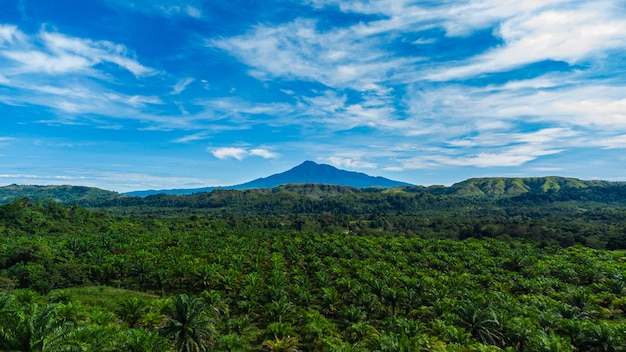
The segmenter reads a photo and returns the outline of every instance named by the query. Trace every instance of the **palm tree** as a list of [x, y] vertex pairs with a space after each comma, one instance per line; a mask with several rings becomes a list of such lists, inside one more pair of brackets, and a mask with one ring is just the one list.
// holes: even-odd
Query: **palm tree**
[[266, 305], [269, 317], [276, 321], [281, 322], [290, 320], [293, 314], [295, 309], [295, 305], [285, 297], [281, 297], [279, 300], [273, 301]]
[[299, 350], [297, 349], [298, 339], [294, 337], [286, 336], [288, 337], [281, 338], [275, 337], [275, 340], [267, 340], [263, 342], [263, 351], [286, 352], [298, 352]]
[[124, 321], [127, 322], [130, 328], [136, 328], [143, 315], [147, 310], [148, 307], [144, 301], [137, 298], [138, 297], [133, 297], [124, 300], [119, 303], [119, 307], [117, 311], [118, 316]]
[[217, 333], [214, 326], [214, 321], [209, 315], [209, 309], [201, 300], [194, 297], [190, 297], [184, 294], [174, 297], [172, 306], [165, 313], [170, 317], [160, 331], [162, 335], [174, 341], [175, 350], [181, 352], [201, 352], [208, 351], [214, 340]]
[[503, 336], [500, 330], [501, 326], [501, 323], [494, 311], [490, 308], [484, 308], [478, 307], [474, 302], [466, 302], [458, 311], [459, 318], [457, 323], [462, 326], [475, 338], [482, 343], [486, 344], [497, 345], [502, 341]]
[[30, 304], [23, 309], [17, 312], [18, 321], [16, 326], [13, 326], [13, 346], [19, 350], [31, 352], [76, 351], [83, 351], [86, 347], [76, 337], [83, 329], [76, 326], [75, 322], [66, 321], [59, 316], [60, 304], [49, 304], [42, 308], [35, 304]]
[[166, 339], [153, 332], [149, 332], [139, 329], [128, 329], [125, 335], [124, 350], [130, 352], [165, 352], [170, 351], [170, 342]]
[[211, 290], [209, 291], [203, 291], [200, 295], [202, 300], [209, 310], [213, 311], [214, 314], [219, 321], [221, 321], [222, 317], [229, 318], [230, 310], [229, 303], [229, 299], [222, 296], [219, 291], [215, 290]]
[[302, 330], [303, 343], [310, 342], [313, 346], [313, 350], [320, 350], [322, 345], [323, 339], [334, 336], [338, 336], [339, 332], [336, 325], [329, 320], [317, 310], [313, 309], [308, 310], [303, 312], [300, 322], [301, 332]]

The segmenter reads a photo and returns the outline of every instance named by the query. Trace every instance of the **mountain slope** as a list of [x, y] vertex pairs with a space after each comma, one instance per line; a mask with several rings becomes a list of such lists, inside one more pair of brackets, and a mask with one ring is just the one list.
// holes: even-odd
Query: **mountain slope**
[[273, 188], [281, 185], [292, 184], [304, 184], [309, 183], [339, 185], [354, 187], [358, 188], [379, 187], [386, 188], [404, 186], [410, 186], [411, 184], [403, 182], [395, 181], [382, 177], [374, 177], [363, 173], [341, 170], [332, 166], [324, 164], [318, 164], [312, 161], [305, 161], [305, 162], [283, 173], [275, 174], [265, 178], [261, 178], [239, 185], [232, 187], [236, 189], [267, 188]]
[[108, 201], [122, 197], [127, 197], [116, 192], [104, 190], [98, 188], [81, 186], [73, 186], [67, 185], [57, 186], [15, 185], [0, 187], [0, 203], [6, 203], [18, 198], [22, 198], [27, 197], [32, 199], [47, 200], [52, 200], [59, 203], [66, 204], [76, 204], [86, 206], [92, 205], [97, 205], [103, 202]]
[[599, 187], [620, 184], [616, 182], [594, 180], [590, 181], [585, 181], [573, 178], [569, 178], [553, 176], [547, 177], [525, 178], [473, 178], [455, 184], [447, 188], [445, 193], [463, 196], [515, 196], [530, 193], [535, 193], [539, 194], [543, 193], [558, 192], [565, 189], [583, 189], [591, 187]]
[[231, 186], [221, 187], [213, 187], [189, 189], [152, 190], [128, 192], [127, 195], [141, 196], [145, 196], [162, 193], [163, 194], [176, 194], [180, 195], [207, 192], [217, 189], [228, 189], [241, 190], [261, 188], [272, 188], [285, 185], [294, 184], [303, 184], [312, 183], [317, 184], [338, 185], [359, 188], [379, 187], [386, 188], [405, 186], [412, 186], [411, 184], [392, 180], [382, 177], [374, 177], [363, 173], [341, 170], [332, 166], [324, 164], [318, 164], [312, 161], [305, 161], [305, 162], [289, 170], [263, 178], [259, 178], [245, 183]]

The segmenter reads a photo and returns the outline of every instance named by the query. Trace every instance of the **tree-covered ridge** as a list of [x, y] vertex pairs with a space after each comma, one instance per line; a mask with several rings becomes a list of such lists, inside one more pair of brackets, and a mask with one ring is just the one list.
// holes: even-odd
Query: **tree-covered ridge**
[[[575, 200], [578, 195], [588, 198], [600, 199], [613, 192], [625, 194], [626, 183], [594, 180], [590, 181], [559, 177], [540, 177], [538, 178], [476, 178], [457, 183], [448, 187], [439, 185], [431, 186], [405, 186], [385, 189], [376, 187], [362, 188], [338, 185], [313, 183], [296, 184], [290, 183], [271, 188], [258, 188], [246, 190], [214, 189], [208, 192], [198, 192], [187, 195], [165, 194], [155, 194], [144, 197], [131, 196], [91, 187], [75, 186], [23, 186], [13, 185], [0, 187], [0, 203], [6, 203], [18, 198], [27, 197], [34, 200], [50, 200], [68, 205], [76, 205], [95, 208], [104, 206], [109, 207], [120, 207], [140, 205], [147, 206], [159, 206], [176, 203], [176, 206], [197, 207], [203, 200], [224, 198], [228, 195], [233, 198], [250, 198], [253, 202], [261, 194], [270, 194], [276, 197], [298, 196], [318, 199], [327, 199], [350, 195], [357, 203], [361, 196], [366, 203], [373, 196], [383, 199], [390, 194], [417, 194], [442, 195], [464, 197], [491, 197], [541, 196], [547, 193], [551, 195], [562, 193], [561, 197], [569, 197]], [[276, 199], [271, 197], [265, 197], [270, 204]], [[609, 195], [607, 199], [614, 201], [615, 197]], [[205, 207], [212, 207], [209, 201]], [[289, 212], [299, 212], [295, 208]]]
[[[420, 217], [400, 231], [388, 216], [353, 217], [340, 215], [262, 217], [201, 215], [169, 217], [116, 217], [101, 211], [21, 200], [0, 207], [0, 289], [8, 293], [0, 294], [0, 349], [10, 351], [184, 351], [197, 350], [234, 351], [434, 351], [622, 351], [626, 349], [625, 289], [626, 251], [608, 251], [579, 246], [562, 247], [544, 242], [486, 238], [444, 239], [446, 232], [455, 232], [455, 219], [444, 221]], [[495, 230], [490, 223], [475, 223], [486, 234]], [[109, 287], [126, 291], [111, 296]], [[521, 232], [541, 230], [529, 224]], [[436, 231], [442, 238], [431, 238]], [[544, 235], [551, 236], [547, 226]]]
[[445, 193], [467, 196], [515, 196], [530, 193], [534, 193], [538, 194], [558, 192], [562, 190], [570, 191], [592, 187], [597, 188], [613, 186], [626, 186], [625, 182], [615, 182], [595, 180], [585, 181], [573, 178], [569, 178], [552, 176], [553, 177], [521, 178], [473, 178], [453, 185], [447, 189]]
[[58, 186], [14, 185], [0, 187], [0, 204], [8, 203], [17, 198], [22, 198], [27, 197], [32, 199], [47, 200], [52, 200], [59, 203], [68, 205], [79, 204], [86, 206], [97, 206], [112, 199], [116, 199], [126, 197], [118, 193], [91, 187], [66, 185]]

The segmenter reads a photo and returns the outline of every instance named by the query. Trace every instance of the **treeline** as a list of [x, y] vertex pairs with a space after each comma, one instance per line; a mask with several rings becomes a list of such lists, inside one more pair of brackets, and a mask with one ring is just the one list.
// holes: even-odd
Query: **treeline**
[[134, 197], [107, 203], [107, 211], [119, 215], [142, 215], [175, 216], [180, 213], [226, 217], [251, 218], [280, 219], [283, 228], [301, 230], [303, 226], [326, 232], [338, 232], [340, 228], [359, 234], [373, 234], [380, 232], [429, 238], [441, 238], [456, 239], [489, 237], [494, 238], [518, 238], [565, 246], [580, 244], [597, 248], [617, 249], [626, 247], [626, 188], [620, 185], [610, 186], [562, 189], [558, 192], [528, 193], [511, 197], [463, 196], [443, 194], [433, 194], [418, 187], [409, 187], [402, 190], [369, 189], [324, 197], [300, 195], [286, 190], [250, 190], [246, 191], [222, 190], [185, 196], [167, 195], [156, 195], [143, 198]]
[[147, 214], [157, 210], [164, 212], [169, 208], [178, 210], [184, 209], [211, 214], [253, 214], [262, 215], [307, 214], [329, 212], [336, 214], [358, 215], [379, 213], [392, 214], [412, 214], [421, 212], [462, 211], [470, 207], [497, 208], [541, 207], [548, 204], [570, 202], [580, 202], [583, 207], [592, 202], [595, 208], [600, 205], [626, 208], [626, 185], [610, 183], [602, 186], [591, 186], [584, 188], [564, 188], [557, 191], [535, 192], [528, 192], [513, 196], [480, 195], [468, 197], [469, 190], [450, 187], [402, 187], [388, 190], [375, 188], [359, 189], [342, 186], [318, 185], [293, 185], [283, 186], [272, 189], [234, 190], [217, 190], [189, 195], [158, 194], [145, 197], [123, 197], [99, 202], [99, 207], [122, 210], [128, 213]]

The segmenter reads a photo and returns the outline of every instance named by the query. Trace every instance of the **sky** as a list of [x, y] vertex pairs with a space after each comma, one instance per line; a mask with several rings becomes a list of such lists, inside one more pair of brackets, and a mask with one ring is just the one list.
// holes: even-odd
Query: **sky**
[[626, 5], [623, 0], [298, 0], [80, 0], [0, 0], [0, 184], [66, 184], [91, 186], [121, 192], [149, 189], [191, 188], [238, 184], [289, 169], [307, 160], [420, 185], [450, 184], [474, 177], [534, 177], [550, 175], [619, 181], [626, 180]]

